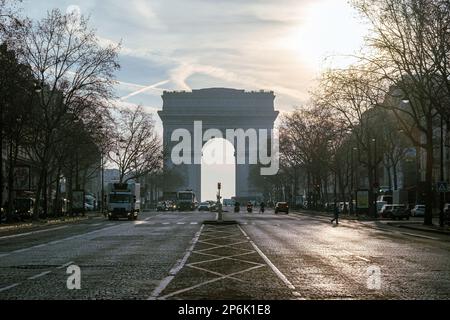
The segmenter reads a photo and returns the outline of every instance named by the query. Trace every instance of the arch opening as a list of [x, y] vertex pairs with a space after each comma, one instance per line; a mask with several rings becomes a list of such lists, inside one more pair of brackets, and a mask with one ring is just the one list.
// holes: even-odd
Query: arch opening
[[236, 171], [235, 148], [231, 142], [222, 138], [215, 138], [207, 142], [204, 146], [202, 152], [201, 177], [201, 201], [216, 201], [217, 197], [217, 184], [222, 182], [222, 187], [221, 194], [223, 199], [230, 199], [236, 196]]

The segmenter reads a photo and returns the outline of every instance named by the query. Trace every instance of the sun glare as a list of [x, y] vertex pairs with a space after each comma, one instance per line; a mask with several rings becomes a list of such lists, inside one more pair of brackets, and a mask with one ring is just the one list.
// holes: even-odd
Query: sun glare
[[324, 61], [327, 57], [332, 57], [333, 64], [340, 63], [349, 63], [343, 61], [349, 59], [343, 59], [342, 55], [352, 54], [362, 46], [364, 37], [367, 32], [367, 28], [361, 22], [358, 18], [355, 10], [344, 0], [325, 0], [321, 1], [316, 1], [308, 6], [305, 10], [301, 24], [293, 28], [284, 40], [282, 46], [294, 52], [300, 60], [308, 64], [314, 69], [319, 70], [328, 65]]

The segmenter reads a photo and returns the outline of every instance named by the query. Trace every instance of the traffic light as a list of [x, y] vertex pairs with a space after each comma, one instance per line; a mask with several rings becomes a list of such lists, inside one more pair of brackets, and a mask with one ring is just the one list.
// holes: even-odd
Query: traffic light
[[220, 183], [218, 183], [218, 190], [221, 190], [222, 186], [222, 184]]

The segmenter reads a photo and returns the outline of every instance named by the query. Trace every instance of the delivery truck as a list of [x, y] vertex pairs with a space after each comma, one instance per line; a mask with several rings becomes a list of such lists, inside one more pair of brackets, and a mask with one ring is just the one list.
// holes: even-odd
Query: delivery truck
[[108, 185], [107, 200], [108, 220], [117, 220], [121, 218], [126, 218], [129, 220], [137, 220], [140, 213], [140, 184], [136, 183], [112, 183]]

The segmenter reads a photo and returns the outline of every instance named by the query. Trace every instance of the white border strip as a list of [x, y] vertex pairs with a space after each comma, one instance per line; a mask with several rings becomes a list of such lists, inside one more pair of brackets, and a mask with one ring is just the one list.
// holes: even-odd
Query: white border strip
[[282, 282], [290, 289], [295, 291], [296, 289], [283, 273], [273, 264], [270, 260], [258, 247], [249, 237], [242, 228], [241, 226], [238, 226], [241, 231], [251, 244], [258, 253], [269, 266]]
[[192, 240], [191, 245], [186, 252], [182, 260], [179, 260], [175, 266], [170, 270], [169, 275], [161, 281], [157, 288], [153, 291], [151, 296], [146, 300], [157, 300], [160, 295], [167, 287], [175, 277], [176, 275], [185, 265], [196, 245], [199, 239], [204, 228], [203, 224], [200, 229], [196, 234]]

